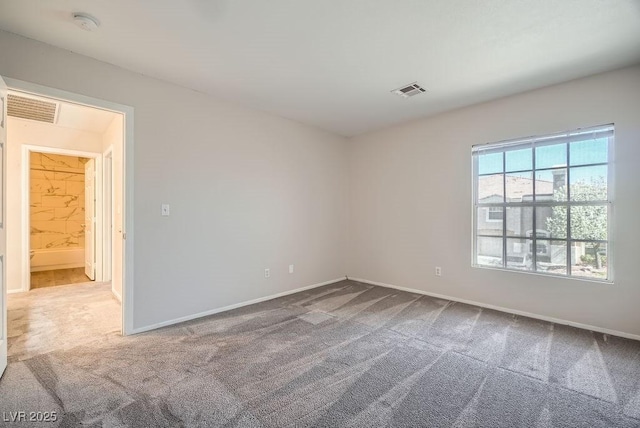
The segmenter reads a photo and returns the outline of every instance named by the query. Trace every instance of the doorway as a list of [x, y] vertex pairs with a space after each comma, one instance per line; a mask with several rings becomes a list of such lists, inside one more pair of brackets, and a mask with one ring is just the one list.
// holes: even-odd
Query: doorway
[[[8, 301], [7, 323], [9, 342], [8, 359], [24, 359], [63, 348], [89, 344], [108, 335], [122, 334], [122, 299], [112, 293], [112, 283], [104, 281], [104, 258], [113, 259], [113, 254], [104, 250], [106, 241], [114, 239], [113, 235], [103, 236], [104, 201], [103, 180], [103, 151], [105, 147], [122, 147], [124, 143], [122, 114], [20, 91], [10, 90], [8, 95], [7, 118], [7, 156], [11, 166], [7, 169], [8, 255], [10, 274], [20, 268], [21, 288], [14, 283]], [[121, 266], [123, 260], [117, 260], [109, 266]], [[13, 262], [12, 255], [21, 260]], [[110, 243], [109, 249], [118, 248]]]
[[[96, 215], [100, 194], [97, 190], [98, 180], [94, 179], [98, 173], [96, 160], [97, 154], [89, 155], [68, 150], [63, 153], [48, 151], [38, 151], [37, 147], [25, 146], [23, 168], [29, 168], [28, 181], [24, 187], [30, 193], [23, 198], [23, 210], [28, 213], [29, 226], [24, 228], [23, 233], [29, 233], [29, 290], [55, 286], [85, 283], [104, 279], [96, 276], [96, 271], [102, 272], [102, 257], [96, 257], [96, 248], [101, 240], [97, 233], [100, 228], [101, 217]], [[105, 236], [103, 241], [110, 244], [111, 236]]]
[[[132, 254], [132, 235], [125, 232], [132, 222], [132, 211], [125, 202], [132, 201], [132, 180], [126, 178], [132, 177], [133, 166], [124, 160], [132, 158], [133, 127], [133, 108], [12, 79], [5, 79], [10, 90], [15, 94], [41, 99], [52, 100], [65, 108], [77, 107], [88, 108], [110, 113], [118, 118], [119, 126], [112, 126], [102, 134], [102, 145], [89, 151], [84, 147], [78, 146], [77, 129], [67, 130], [70, 138], [57, 141], [63, 143], [64, 150], [42, 137], [37, 144], [20, 144], [22, 164], [31, 164], [31, 154], [44, 155], [55, 160], [59, 156], [71, 156], [76, 158], [78, 167], [82, 162], [84, 167], [93, 163], [89, 170], [93, 171], [95, 198], [93, 221], [90, 214], [80, 223], [77, 211], [74, 218], [64, 225], [65, 234], [71, 230], [74, 236], [59, 237], [71, 247], [81, 247], [81, 237], [84, 244], [84, 250], [89, 247], [94, 249], [93, 257], [87, 256], [88, 252], [83, 250], [81, 267], [78, 251], [69, 250], [74, 255], [64, 263], [54, 265], [58, 267], [81, 270], [87, 279], [84, 283], [92, 282], [109, 285], [109, 290], [118, 302], [119, 334], [129, 334], [132, 330], [132, 299], [125, 284], [130, 284], [133, 277]], [[18, 247], [20, 254], [16, 257], [7, 256], [7, 276], [8, 294], [23, 293], [31, 289], [36, 292], [40, 287], [31, 287], [32, 253], [32, 236], [33, 227], [23, 227], [33, 222], [30, 216], [31, 206], [27, 205], [18, 216], [23, 228], [19, 231], [8, 229], [9, 248]], [[21, 191], [28, 194], [22, 201], [31, 198], [29, 174], [22, 167]], [[11, 210], [16, 201], [8, 188], [6, 199], [7, 210]], [[40, 246], [50, 245], [47, 249], [55, 248], [50, 237], [39, 236], [43, 241]], [[9, 162], [15, 162], [16, 152], [6, 154]], [[52, 231], [61, 232], [62, 223], [58, 223]], [[52, 254], [53, 259], [60, 259], [60, 254]], [[51, 230], [39, 229], [42, 235]], [[13, 134], [9, 123], [9, 140]], [[50, 211], [39, 215], [44, 216], [51, 215]], [[12, 184], [12, 178], [8, 177], [7, 182]], [[59, 208], [72, 208], [70, 205]], [[57, 221], [63, 221], [56, 215]], [[36, 267], [35, 271], [44, 271]], [[71, 184], [72, 189], [78, 184]]]

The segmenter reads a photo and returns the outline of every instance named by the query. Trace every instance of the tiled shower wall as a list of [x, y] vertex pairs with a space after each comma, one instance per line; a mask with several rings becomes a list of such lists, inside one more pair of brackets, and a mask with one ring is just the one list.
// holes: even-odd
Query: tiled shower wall
[[84, 194], [84, 165], [88, 159], [76, 157], [39, 153], [31, 153], [30, 166], [30, 192], [31, 250], [71, 247], [84, 247], [84, 232], [83, 228], [85, 207]]

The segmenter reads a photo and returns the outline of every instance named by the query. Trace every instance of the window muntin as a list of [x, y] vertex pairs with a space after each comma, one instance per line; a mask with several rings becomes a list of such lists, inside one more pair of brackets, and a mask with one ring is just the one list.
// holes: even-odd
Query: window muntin
[[611, 219], [612, 191], [609, 178], [611, 171], [610, 160], [614, 134], [613, 124], [560, 134], [477, 146], [473, 147], [474, 187], [474, 243], [473, 262], [475, 266], [493, 267], [605, 281], [611, 281], [610, 226]]

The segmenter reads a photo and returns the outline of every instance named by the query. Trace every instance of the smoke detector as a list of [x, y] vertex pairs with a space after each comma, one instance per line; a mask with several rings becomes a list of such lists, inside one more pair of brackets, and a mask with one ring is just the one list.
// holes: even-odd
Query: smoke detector
[[83, 13], [73, 13], [73, 19], [74, 23], [80, 28], [86, 31], [95, 31], [100, 25], [99, 21], [95, 18], [87, 14]]
[[393, 93], [404, 98], [408, 98], [426, 92], [426, 90], [420, 86], [417, 82], [414, 82], [391, 91]]

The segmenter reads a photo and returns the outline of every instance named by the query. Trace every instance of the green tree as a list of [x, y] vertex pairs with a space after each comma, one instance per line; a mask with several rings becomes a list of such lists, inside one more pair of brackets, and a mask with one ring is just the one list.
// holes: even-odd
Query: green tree
[[[588, 240], [607, 240], [607, 206], [603, 205], [571, 206], [570, 221], [572, 238]], [[607, 184], [602, 176], [589, 182], [581, 181], [571, 184], [571, 201], [586, 202], [603, 201], [607, 200]], [[567, 228], [567, 206], [557, 206], [552, 208], [552, 215], [546, 219], [547, 230], [554, 236], [561, 237], [566, 236]], [[567, 186], [562, 186], [554, 191], [553, 200], [558, 201], [567, 201]], [[600, 243], [594, 241], [593, 246], [595, 253], [596, 267], [601, 269]]]

